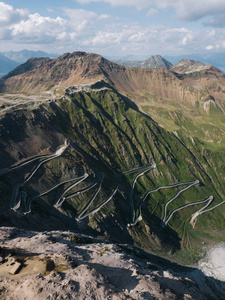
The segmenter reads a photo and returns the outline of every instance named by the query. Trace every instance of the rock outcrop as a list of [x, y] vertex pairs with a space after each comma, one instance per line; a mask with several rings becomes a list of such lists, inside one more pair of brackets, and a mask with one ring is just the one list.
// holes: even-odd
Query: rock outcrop
[[[0, 240], [4, 247], [5, 253], [4, 262], [0, 264], [0, 292], [2, 300], [11, 299], [21, 300], [40, 299], [74, 299], [78, 300], [89, 299], [111, 299], [115, 300], [130, 299], [142, 300], [147, 299], [194, 299], [205, 300], [222, 299], [225, 291], [225, 285], [218, 280], [205, 276], [199, 269], [179, 266], [155, 256], [147, 254], [134, 247], [127, 245], [109, 243], [71, 232], [34, 232], [11, 228], [1, 227], [0, 232]], [[11, 258], [20, 259], [22, 266], [16, 274], [10, 274], [8, 265]]]

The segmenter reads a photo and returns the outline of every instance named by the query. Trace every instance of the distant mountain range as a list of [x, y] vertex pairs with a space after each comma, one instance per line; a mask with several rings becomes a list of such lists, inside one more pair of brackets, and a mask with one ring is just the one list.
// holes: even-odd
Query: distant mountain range
[[[154, 55], [148, 58], [146, 56], [138, 55], [129, 55], [122, 57], [115, 56], [107, 57], [110, 60], [120, 65], [131, 67], [145, 68], [156, 69], [165, 68], [169, 68], [184, 59], [190, 59], [188, 60], [198, 61], [206, 65], [212, 65], [224, 72], [225, 72], [225, 53], [208, 53], [204, 54], [191, 54], [183, 56], [167, 56], [163, 57], [159, 55]], [[43, 51], [39, 51], [27, 50], [25, 49], [21, 51], [9, 51], [0, 53], [0, 77], [8, 73], [31, 58], [57, 58], [60, 54], [52, 53], [48, 53]]]
[[164, 57], [172, 63], [172, 64], [176, 64], [177, 63], [181, 60], [185, 58], [188, 59], [198, 61], [207, 65], [212, 65], [224, 72], [225, 72], [225, 53], [223, 52], [219, 53], [213, 53], [197, 54], [193, 54], [178, 56], [166, 56]]
[[[187, 59], [196, 61], [200, 61], [200, 62], [205, 64], [206, 65], [212, 65], [224, 72], [225, 72], [225, 52], [222, 52], [218, 53], [213, 53], [195, 54], [191, 54], [175, 56], [169, 56], [165, 55], [163, 59], [168, 60], [171, 64], [175, 65], [176, 64], [183, 59]], [[120, 61], [126, 61], [125, 66], [128, 66], [128, 61], [138, 62], [148, 60], [148, 56], [132, 55], [128, 55], [126, 56], [120, 57], [112, 56], [107, 58], [114, 61], [118, 63]], [[154, 55], [151, 57], [155, 57], [159, 55]]]
[[18, 66], [20, 64], [17, 62], [12, 60], [0, 53], [0, 77], [1, 77], [5, 74], [6, 74]]
[[60, 55], [59, 54], [49, 53], [47, 53], [43, 51], [38, 51], [26, 50], [27, 49], [20, 51], [9, 51], [0, 53], [0, 77], [8, 73], [21, 64], [24, 63], [31, 58], [41, 58], [45, 57], [52, 58], [56, 58]]
[[132, 60], [113, 60], [113, 62], [117, 63], [117, 64], [130, 67], [147, 68], [153, 69], [168, 68], [172, 66], [172, 64], [168, 61], [159, 55], [154, 55], [147, 59], [142, 61]]
[[56, 58], [60, 55], [58, 54], [53, 53], [49, 53], [42, 51], [38, 50], [40, 51], [27, 50], [25, 49], [21, 51], [9, 51], [1, 53], [10, 59], [20, 63], [24, 63], [25, 62], [29, 59], [34, 57], [37, 58], [43, 57]]

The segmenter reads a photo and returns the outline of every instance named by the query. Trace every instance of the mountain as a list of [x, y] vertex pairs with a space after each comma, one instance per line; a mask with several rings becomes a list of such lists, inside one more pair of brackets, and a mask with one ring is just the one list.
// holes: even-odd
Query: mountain
[[177, 73], [182, 74], [184, 74], [198, 72], [207, 68], [209, 68], [202, 63], [197, 61], [187, 59], [183, 59], [175, 65], [170, 67], [170, 69]]
[[224, 52], [218, 53], [212, 53], [208, 52], [210, 53], [194, 54], [192, 54], [176, 56], [166, 56], [164, 57], [172, 63], [172, 64], [176, 64], [177, 63], [184, 58], [196, 61], [199, 61], [205, 64], [206, 65], [212, 65], [224, 72], [225, 72], [225, 62], [224, 64], [225, 58], [225, 54]]
[[169, 69], [153, 69], [127, 68], [111, 62], [96, 54], [81, 52], [65, 53], [59, 58], [39, 61], [34, 59], [31, 64], [25, 63], [21, 69], [1, 79], [0, 116], [0, 174], [1, 178], [0, 185], [0, 226], [16, 226], [36, 231], [57, 230], [71, 230], [91, 236], [100, 237], [112, 242], [130, 244], [183, 264], [192, 264], [205, 254], [208, 245], [224, 241], [224, 230], [225, 204], [224, 200], [225, 172], [224, 168], [225, 126], [225, 75], [213, 66], [193, 68], [196, 63], [186, 62], [190, 70], [178, 73]]
[[14, 61], [13, 60], [8, 58], [2, 54], [0, 52], [0, 77], [7, 73], [18, 66], [19, 64], [18, 62]]
[[173, 65], [168, 61], [159, 55], [155, 55], [143, 61], [131, 60], [113, 60], [113, 62], [117, 63], [117, 64], [129, 67], [146, 68], [154, 69], [167, 68]]
[[55, 58], [59, 56], [58, 54], [51, 53], [47, 53], [43, 51], [37, 50], [39, 51], [36, 51], [24, 49], [25, 50], [17, 51], [8, 51], [3, 53], [4, 55], [10, 59], [11, 59], [19, 63], [23, 63], [30, 59], [31, 58], [37, 58], [46, 57]]
[[48, 58], [31, 58], [25, 63], [20, 65], [7, 74], [8, 75], [3, 76], [4, 81], [5, 80], [11, 77], [17, 76], [32, 70], [39, 68], [44, 65], [51, 60]]
[[205, 65], [199, 62], [191, 60], [183, 59], [177, 64], [172, 67], [171, 66], [171, 70], [180, 75], [177, 76], [184, 82], [187, 83], [191, 86], [198, 89], [204, 90], [210, 94], [209, 98], [214, 101], [214, 98], [224, 99], [223, 95], [225, 91], [223, 88], [225, 81], [225, 75], [221, 71], [210, 65]]
[[[0, 53], [0, 77], [7, 74], [11, 71], [13, 70], [22, 63], [24, 63], [32, 58], [46, 58], [51, 57], [49, 58], [54, 58], [58, 56], [57, 54], [51, 54], [41, 51], [21, 50], [23, 51], [11, 51]], [[31, 61], [29, 61], [28, 64], [31, 64]], [[16, 73], [18, 70], [17, 68]]]

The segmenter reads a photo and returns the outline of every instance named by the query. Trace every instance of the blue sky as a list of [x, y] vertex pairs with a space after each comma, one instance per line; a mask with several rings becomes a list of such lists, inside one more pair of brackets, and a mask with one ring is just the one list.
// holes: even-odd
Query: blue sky
[[147, 57], [154, 54], [169, 55], [182, 55], [194, 53], [213, 52], [220, 52], [225, 51], [225, 0], [122, 0], [40, 0], [36, 1], [26, 0], [8, 0], [0, 3], [0, 51], [29, 49], [30, 50], [42, 50], [47, 52], [62, 53], [80, 50], [97, 53], [107, 56], [115, 56], [138, 55]]

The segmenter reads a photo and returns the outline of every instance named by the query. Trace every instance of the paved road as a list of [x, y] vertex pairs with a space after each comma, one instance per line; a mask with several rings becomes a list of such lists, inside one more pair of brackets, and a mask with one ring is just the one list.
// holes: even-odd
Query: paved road
[[92, 210], [84, 216], [83, 215], [80, 219], [79, 217], [79, 221], [87, 217], [96, 213], [105, 205], [111, 200], [118, 190], [120, 180], [123, 175], [124, 174], [120, 175], [117, 178], [115, 187], [112, 191], [110, 195], [109, 195], [107, 199], [100, 204], [94, 209]]
[[141, 208], [143, 203], [149, 195], [150, 194], [158, 191], [162, 189], [165, 189], [177, 187], [183, 185], [190, 184], [190, 182], [181, 182], [183, 183], [179, 183], [167, 186], [161, 186], [153, 190], [148, 191], [141, 200], [141, 201], [138, 208], [138, 215], [135, 221], [131, 225], [131, 226], [135, 226], [137, 223], [139, 218], [140, 221], [141, 215]]
[[177, 208], [170, 212], [170, 213], [166, 219], [164, 223], [165, 224], [162, 224], [163, 227], [167, 226], [167, 225], [169, 221], [173, 215], [174, 213], [187, 207], [201, 204], [207, 202], [207, 204], [203, 207], [207, 207], [213, 200], [213, 196], [208, 197], [207, 199], [200, 201], [189, 203], [179, 207], [180, 208]]
[[19, 205], [18, 204], [19, 198], [18, 194], [19, 196], [19, 192], [20, 184], [17, 184], [13, 189], [12, 197], [11, 198], [10, 209], [15, 209], [15, 206]]
[[133, 222], [134, 224], [135, 219], [135, 215], [133, 199], [134, 188], [136, 183], [137, 179], [141, 176], [153, 169], [157, 167], [156, 166], [154, 163], [153, 165], [149, 167], [146, 170], [146, 167], [143, 167], [142, 170], [144, 169], [145, 170], [138, 174], [137, 174], [133, 180], [131, 189], [129, 197], [130, 199], [130, 203], [132, 211], [132, 223], [130, 224], [128, 224], [128, 228]]
[[97, 189], [89, 201], [81, 212], [76, 218], [76, 221], [79, 221], [85, 218], [89, 215], [91, 214], [89, 213], [87, 214], [83, 216], [83, 215], [89, 208], [93, 202], [100, 191], [104, 177], [104, 173], [100, 173], [98, 182]]
[[65, 140], [65, 141], [64, 145], [60, 146], [59, 149], [58, 149], [54, 152], [56, 153], [43, 155], [37, 156], [36, 156], [21, 163], [15, 166], [11, 166], [11, 167], [0, 170], [0, 175], [1, 175], [5, 174], [22, 167], [32, 162], [40, 159], [47, 158], [52, 159], [61, 155], [69, 145], [68, 140]]
[[[87, 217], [96, 213], [105, 205], [111, 200], [118, 190], [119, 186], [119, 183], [122, 177], [123, 176], [138, 172], [139, 171], [140, 171], [147, 168], [146, 172], [149, 168], [149, 167], [145, 167], [147, 166], [143, 167], [139, 167], [135, 169], [130, 170], [121, 174], [117, 177], [115, 186], [111, 193], [110, 194], [105, 201], [104, 201], [95, 208], [93, 209], [88, 213], [84, 215], [82, 215], [81, 214], [75, 219], [78, 221], [80, 221]], [[90, 205], [88, 207], [84, 207], [86, 208], [85, 212], [90, 206]], [[82, 211], [82, 214], [83, 214], [84, 211]], [[151, 169], [152, 167], [152, 166], [150, 167]], [[92, 200], [91, 204], [93, 202]], [[89, 200], [89, 202], [88, 205], [90, 202]]]
[[[78, 181], [76, 181], [76, 182], [72, 184], [63, 191], [58, 198], [55, 204], [53, 205], [57, 208], [61, 207], [62, 203], [66, 200], [64, 200], [63, 195], [73, 188], [77, 185], [79, 184], [86, 179], [89, 175], [86, 172], [84, 175], [78, 178], [77, 177]], [[73, 180], [70, 180], [66, 182], [72, 181]]]
[[[63, 194], [67, 192], [68, 190], [72, 188], [76, 185], [80, 183], [82, 181], [87, 178], [86, 173], [83, 176], [74, 178], [69, 180], [64, 181], [54, 186], [48, 190], [36, 196], [30, 200], [29, 201], [27, 200], [24, 205], [23, 212], [25, 214], [29, 214], [31, 211], [31, 203], [35, 200], [47, 194], [61, 185], [77, 180], [76, 182], [63, 191]], [[56, 204], [53, 206], [56, 206], [57, 202]], [[58, 202], [60, 199], [59, 197], [59, 199]]]
[[23, 183], [22, 186], [30, 180], [40, 167], [43, 164], [62, 155], [62, 154], [69, 145], [67, 141], [68, 140], [66, 140], [64, 145], [59, 148], [55, 153], [51, 155], [46, 159], [40, 162], [36, 167], [27, 177]]
[[181, 182], [183, 183], [179, 183], [167, 186], [159, 186], [158, 188], [148, 191], [141, 200], [139, 205], [138, 208], [138, 215], [134, 221], [134, 222], [129, 225], [131, 226], [135, 226], [139, 220], [140, 221], [142, 219], [141, 214], [141, 208], [143, 203], [149, 195], [150, 194], [158, 191], [162, 189], [165, 189], [177, 187], [182, 185], [186, 185], [186, 184], [190, 185], [190, 182]]
[[187, 190], [193, 186], [195, 186], [199, 185], [199, 181], [197, 179], [196, 181], [190, 182], [189, 186], [186, 186], [188, 187], [181, 189], [183, 190], [178, 191], [176, 195], [166, 202], [165, 206], [164, 207], [164, 215], [162, 221], [162, 227], [164, 223], [165, 223], [167, 210], [167, 206], [173, 201], [183, 192]]
[[195, 222], [197, 217], [198, 216], [212, 210], [225, 203], [225, 201], [223, 201], [213, 207], [209, 208], [210, 209], [202, 210], [205, 208], [208, 206], [209, 206], [209, 205], [212, 201], [210, 203], [201, 209], [197, 211], [197, 212], [193, 214], [190, 222], [193, 227], [195, 226]]
[[[41, 165], [46, 162], [62, 155], [62, 154], [69, 145], [67, 140], [66, 139], [64, 145], [60, 146], [56, 151], [54, 154], [51, 154], [42, 156], [38, 156], [30, 159], [14, 167], [12, 167], [2, 170], [3, 172], [4, 170], [4, 174], [12, 171], [13, 170], [20, 168], [27, 164], [44, 157], [46, 157], [48, 158], [44, 160], [39, 163], [36, 167], [27, 177], [24, 181], [23, 183], [19, 184], [16, 185], [13, 190], [13, 195], [12, 193], [10, 208], [14, 210], [18, 209], [21, 205], [22, 194], [24, 198], [24, 196], [21, 191], [19, 191], [20, 188], [24, 186], [24, 184], [28, 182], [39, 168], [40, 168]], [[26, 201], [23, 201], [23, 203], [26, 203]]]
[[98, 181], [96, 181], [96, 182], [85, 188], [75, 192], [64, 197], [63, 196], [64, 201], [72, 198], [80, 194], [84, 193], [93, 188], [98, 184]]

